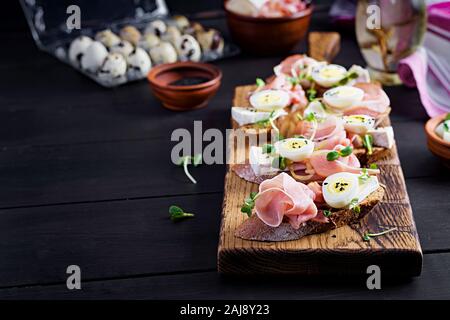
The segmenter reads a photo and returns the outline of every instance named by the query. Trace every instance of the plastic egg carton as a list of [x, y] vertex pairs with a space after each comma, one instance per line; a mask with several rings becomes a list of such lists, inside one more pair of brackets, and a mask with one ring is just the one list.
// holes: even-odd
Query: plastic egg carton
[[[235, 55], [240, 51], [236, 46], [224, 40], [218, 31], [204, 28], [199, 22], [192, 22], [181, 16], [170, 17], [165, 2], [161, 0], [117, 0], [113, 2], [105, 0], [90, 1], [84, 0], [59, 1], [43, 0], [20, 0], [34, 39], [40, 49], [49, 53], [105, 87], [115, 87], [130, 82], [144, 79], [151, 67], [159, 64], [180, 61], [200, 61], [207, 62]], [[79, 8], [81, 25], [81, 29], [72, 29], [66, 22], [75, 13], [67, 8], [74, 5]]]

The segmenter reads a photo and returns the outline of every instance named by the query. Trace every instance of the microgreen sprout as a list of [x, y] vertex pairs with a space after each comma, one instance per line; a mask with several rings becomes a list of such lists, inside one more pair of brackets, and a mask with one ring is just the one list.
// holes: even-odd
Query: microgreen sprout
[[360, 176], [358, 177], [361, 183], [365, 183], [370, 177], [370, 174], [369, 176], [367, 168], [362, 168], [362, 172]]
[[361, 210], [361, 209], [358, 203], [359, 202], [358, 198], [355, 198], [351, 200], [349, 207], [349, 209], [353, 210], [355, 213], [360, 214]]
[[248, 217], [251, 217], [252, 213], [252, 211], [255, 205], [255, 201], [258, 195], [258, 193], [256, 192], [251, 192], [248, 198], [245, 199], [244, 202], [243, 206], [241, 208], [241, 212], [247, 214]]
[[307, 121], [311, 122], [316, 121], [316, 118], [314, 113], [312, 112], [310, 113], [308, 113], [304, 119]]
[[350, 146], [348, 146], [338, 151], [332, 151], [328, 153], [327, 154], [327, 159], [328, 161], [332, 161], [336, 160], [340, 157], [346, 157], [352, 154], [353, 150], [354, 149]]
[[325, 210], [324, 209], [323, 214], [325, 217], [330, 217], [332, 213], [330, 210]]
[[184, 210], [177, 206], [173, 205], [172, 204], [169, 208], [170, 219], [174, 222], [177, 222], [187, 218], [191, 218], [195, 216], [193, 213], [188, 213], [184, 212]]
[[276, 136], [278, 139], [279, 140], [283, 140], [281, 139], [280, 139], [280, 135], [278, 127], [276, 126], [274, 122], [275, 119], [274, 114], [275, 116], [275, 111], [272, 111], [267, 119], [265, 119], [255, 122], [256, 125], [263, 128], [267, 127], [270, 125], [275, 132], [276, 132]]
[[272, 166], [273, 168], [277, 168], [281, 170], [284, 170], [287, 166], [287, 159], [283, 157], [279, 156], [280, 157], [275, 157], [272, 162]]
[[263, 87], [265, 85], [265, 81], [260, 78], [256, 78], [256, 84], [258, 88]]
[[264, 144], [262, 147], [262, 151], [263, 153], [270, 154], [274, 152], [275, 150], [275, 149], [274, 145], [270, 144]]
[[368, 155], [372, 155], [373, 151], [373, 139], [372, 135], [368, 134], [365, 134], [363, 138], [363, 144], [367, 151], [367, 153]]
[[287, 80], [294, 86], [299, 84], [300, 83], [300, 79], [295, 77], [288, 77], [288, 79]]
[[271, 119], [273, 118], [275, 111], [272, 111], [269, 116], [268, 118], [255, 122], [256, 125], [260, 127], [268, 127], [266, 126], [271, 125], [272, 121]]
[[369, 169], [378, 169], [378, 165], [374, 163], [373, 163], [369, 165]]
[[317, 94], [317, 91], [313, 88], [311, 88], [307, 90], [307, 95], [308, 101], [312, 101], [316, 98]]
[[192, 183], [196, 184], [197, 182], [194, 178], [190, 173], [188, 169], [188, 165], [191, 164], [195, 167], [202, 163], [202, 155], [200, 154], [198, 154], [193, 157], [191, 156], [184, 156], [180, 158], [177, 164], [183, 166], [185, 174], [189, 178]]
[[338, 85], [341, 86], [346, 84], [351, 80], [358, 78], [358, 74], [355, 72], [348, 72], [345, 77], [338, 82]]
[[363, 236], [364, 241], [371, 241], [369, 240], [373, 237], [376, 237], [381, 236], [393, 231], [397, 230], [397, 227], [396, 227], [377, 233], [366, 232]]

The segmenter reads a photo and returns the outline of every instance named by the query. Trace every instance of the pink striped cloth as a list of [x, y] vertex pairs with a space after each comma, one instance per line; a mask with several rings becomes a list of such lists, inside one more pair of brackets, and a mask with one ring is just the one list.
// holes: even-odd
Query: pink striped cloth
[[450, 61], [449, 57], [450, 47], [450, 1], [446, 1], [428, 6], [428, 24], [423, 47], [410, 56], [400, 61], [398, 68], [398, 74], [405, 85], [412, 87], [417, 87], [420, 95], [421, 101], [429, 116], [433, 117], [440, 114], [450, 112]]

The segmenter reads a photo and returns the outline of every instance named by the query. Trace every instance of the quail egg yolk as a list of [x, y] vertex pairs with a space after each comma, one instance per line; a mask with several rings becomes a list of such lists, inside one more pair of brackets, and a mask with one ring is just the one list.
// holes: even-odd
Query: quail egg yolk
[[327, 187], [327, 188], [330, 193], [337, 194], [345, 191], [352, 188], [352, 182], [348, 180], [343, 178], [341, 178], [334, 180], [332, 183], [330, 182]]
[[344, 72], [343, 74], [342, 70], [332, 67], [325, 67], [321, 69], [319, 73], [321, 77], [329, 79], [332, 78], [336, 78], [344, 75]]
[[367, 122], [368, 119], [366, 117], [358, 115], [351, 115], [346, 117], [346, 122], [349, 123], [363, 123]]
[[259, 96], [258, 103], [262, 104], [266, 104], [270, 103], [279, 102], [280, 100], [280, 96], [272, 93], [267, 93], [263, 95], [262, 94], [260, 98]]
[[308, 141], [306, 140], [296, 139], [298, 140], [292, 140], [285, 143], [285, 147], [291, 149], [296, 150], [294, 149], [299, 149], [307, 145]]
[[355, 93], [355, 91], [353, 87], [343, 86], [339, 88], [340, 89], [336, 92], [338, 96], [343, 97], [350, 97], [354, 95]]

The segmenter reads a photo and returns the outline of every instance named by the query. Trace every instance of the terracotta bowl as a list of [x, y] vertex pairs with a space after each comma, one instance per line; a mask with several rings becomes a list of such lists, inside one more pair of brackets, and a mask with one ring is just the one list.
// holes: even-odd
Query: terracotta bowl
[[[210, 64], [194, 62], [178, 62], [176, 63], [159, 65], [151, 69], [147, 77], [153, 94], [162, 102], [163, 106], [171, 110], [179, 111], [183, 111], [201, 108], [207, 106], [208, 101], [215, 95], [220, 85], [222, 74], [219, 68]], [[186, 78], [203, 78], [208, 80], [199, 84], [185, 85], [174, 85], [174, 83]]]
[[290, 52], [306, 35], [310, 22], [311, 15], [313, 10], [312, 6], [294, 16], [288, 17], [270, 18], [246, 16], [235, 13], [227, 9], [225, 0], [224, 5], [228, 26], [233, 39], [243, 50], [256, 55], [267, 55], [265, 56], [286, 54]]
[[450, 143], [445, 141], [439, 136], [435, 132], [436, 127], [445, 120], [446, 114], [444, 114], [439, 116], [432, 118], [426, 123], [425, 128], [427, 139], [428, 148], [429, 148], [431, 152], [443, 160], [444, 164], [448, 167], [450, 167]]

